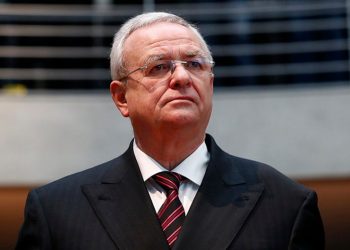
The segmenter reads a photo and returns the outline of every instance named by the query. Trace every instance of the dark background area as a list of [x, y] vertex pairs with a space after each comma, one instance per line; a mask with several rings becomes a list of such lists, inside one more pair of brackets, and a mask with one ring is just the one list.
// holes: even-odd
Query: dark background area
[[84, 1], [80, 0], [70, 1], [2, 1], [0, 12], [0, 89], [18, 85], [31, 89], [106, 89], [110, 81], [108, 56], [114, 33], [124, 21], [136, 14], [149, 10], [165, 10], [181, 15], [197, 25], [211, 47], [216, 64], [215, 71], [215, 87], [278, 86], [336, 85], [348, 84], [349, 76], [349, 65], [348, 30], [346, 1], [228, 1], [175, 1], [155, 1], [147, 4], [147, 1]]

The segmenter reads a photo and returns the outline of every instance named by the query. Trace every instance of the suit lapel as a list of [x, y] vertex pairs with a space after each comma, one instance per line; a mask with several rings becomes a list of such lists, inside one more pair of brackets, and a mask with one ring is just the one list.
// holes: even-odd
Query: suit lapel
[[[193, 202], [180, 235], [173, 249], [226, 249], [232, 243], [256, 204], [264, 189], [263, 185], [257, 181], [251, 181], [247, 182], [241, 173], [245, 166], [241, 166], [242, 160], [229, 156], [218, 147], [209, 135], [206, 142], [211, 155], [211, 159], [201, 186]], [[82, 189], [103, 226], [117, 247], [121, 249], [168, 249], [167, 243], [160, 226], [152, 202], [145, 187], [131, 146], [125, 154], [109, 163], [108, 169], [102, 178], [101, 183], [83, 185]]]
[[219, 149], [212, 138], [208, 135], [207, 140], [207, 144], [211, 155], [211, 159], [202, 183], [192, 204], [179, 238], [175, 244], [174, 249], [227, 249], [234, 239], [256, 204], [264, 188], [262, 184], [257, 181], [248, 184], [240, 173], [241, 161], [237, 158], [230, 157], [225, 153]]
[[101, 183], [95, 184], [84, 185], [82, 189], [102, 224], [118, 248], [123, 249], [167, 249], [167, 244], [165, 238], [160, 235], [164, 235], [157, 219], [155, 211], [144, 184], [143, 180], [132, 151], [131, 145], [127, 152], [123, 155], [115, 160], [110, 164], [109, 169], [104, 176]]

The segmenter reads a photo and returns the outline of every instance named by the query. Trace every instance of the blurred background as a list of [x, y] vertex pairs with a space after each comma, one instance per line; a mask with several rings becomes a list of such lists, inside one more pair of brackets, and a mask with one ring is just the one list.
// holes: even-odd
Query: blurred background
[[7, 0], [0, 0], [0, 249], [13, 249], [23, 217], [23, 207], [28, 190], [74, 172], [80, 171], [111, 159], [125, 151], [132, 137], [131, 127], [128, 120], [121, 117], [109, 96], [109, 52], [114, 34], [122, 23], [134, 15], [149, 11], [167, 11], [180, 15], [197, 25], [211, 48], [216, 63], [215, 70], [214, 110], [208, 130], [228, 153], [267, 163], [294, 179], [316, 190], [319, 196], [319, 203], [326, 230], [327, 249], [350, 249], [350, 109], [349, 54], [350, 0], [259, 0], [229, 0], [225, 1], [205, 0], [180, 1], [160, 0]]

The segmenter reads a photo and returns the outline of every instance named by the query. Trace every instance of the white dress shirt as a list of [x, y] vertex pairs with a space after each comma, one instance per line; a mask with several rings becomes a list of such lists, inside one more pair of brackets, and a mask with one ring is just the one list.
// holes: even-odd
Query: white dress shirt
[[[179, 189], [179, 198], [184, 208], [186, 214], [187, 214], [202, 181], [209, 161], [210, 156], [205, 143], [203, 142], [198, 148], [175, 168], [171, 171], [182, 175], [188, 179], [181, 183]], [[157, 213], [166, 199], [166, 191], [150, 177], [160, 172], [168, 171], [156, 161], [142, 151], [141, 150], [134, 141], [133, 146], [134, 153], [137, 161], [144, 181], [156, 211]]]

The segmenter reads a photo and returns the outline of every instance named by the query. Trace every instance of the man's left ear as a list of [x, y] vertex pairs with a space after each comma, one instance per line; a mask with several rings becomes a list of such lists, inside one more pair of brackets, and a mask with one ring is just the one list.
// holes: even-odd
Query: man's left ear
[[110, 87], [110, 92], [113, 100], [115, 104], [121, 113], [124, 117], [128, 117], [129, 115], [128, 107], [126, 97], [126, 87], [124, 83], [120, 81], [115, 80], [111, 82]]

